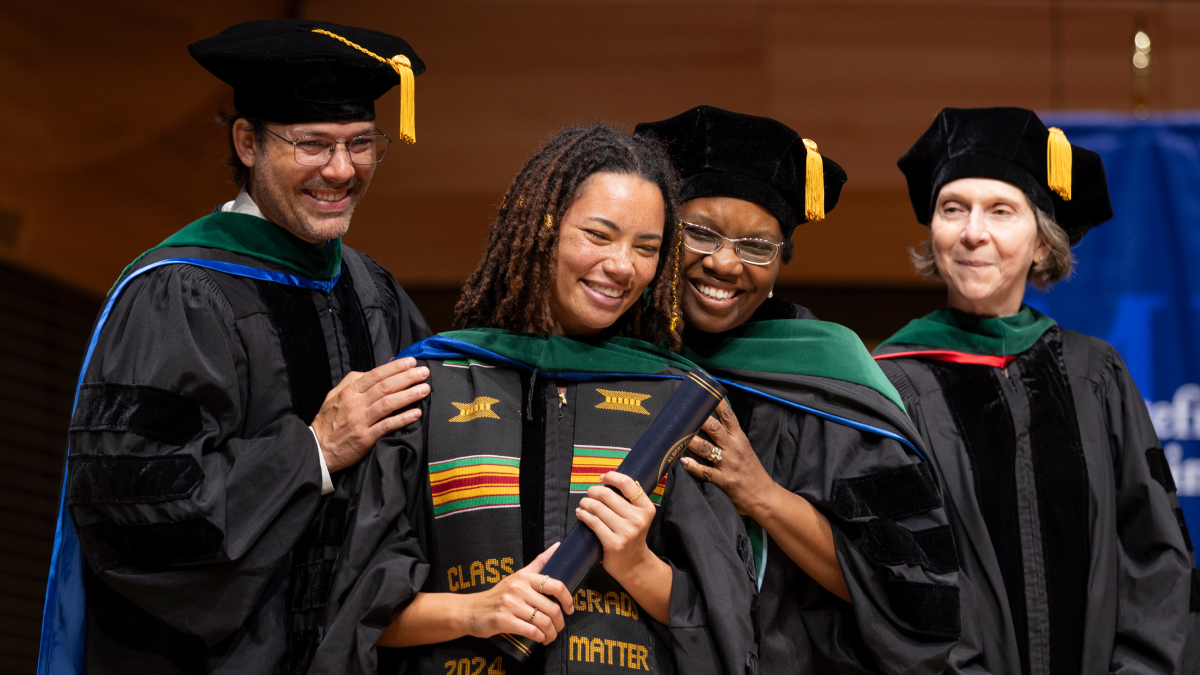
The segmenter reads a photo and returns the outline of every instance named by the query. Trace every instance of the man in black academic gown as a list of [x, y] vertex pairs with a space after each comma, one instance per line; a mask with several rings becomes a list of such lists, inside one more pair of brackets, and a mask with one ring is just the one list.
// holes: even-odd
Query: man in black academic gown
[[420, 411], [391, 415], [427, 394], [427, 370], [391, 356], [430, 332], [418, 311], [386, 269], [340, 240], [391, 140], [374, 125], [374, 100], [402, 83], [401, 139], [413, 143], [412, 85], [424, 66], [406, 42], [390, 35], [317, 21], [273, 20], [241, 24], [188, 47], [197, 62], [234, 87], [235, 108], [229, 133], [238, 197], [175, 234], [131, 264], [111, 291], [85, 360], [71, 427], [65, 495], [47, 601], [39, 673], [307, 672], [312, 656], [336, 610], [367, 612], [378, 602], [385, 612], [425, 579], [418, 553], [347, 608], [340, 592], [363, 566], [354, 551], [373, 551], [377, 542], [356, 542], [355, 521], [362, 472], [377, 438], [416, 419]]

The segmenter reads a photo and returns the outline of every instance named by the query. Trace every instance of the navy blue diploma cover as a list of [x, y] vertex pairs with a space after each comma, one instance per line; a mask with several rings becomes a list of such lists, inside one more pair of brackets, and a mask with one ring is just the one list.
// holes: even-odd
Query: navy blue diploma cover
[[[700, 368], [694, 368], [688, 374], [681, 385], [667, 401], [655, 420], [634, 445], [616, 470], [638, 482], [646, 493], [652, 491], [665, 473], [680, 456], [690, 440], [701, 428], [725, 396], [723, 387]], [[603, 547], [594, 532], [581, 522], [577, 522], [541, 572], [563, 582], [572, 595], [601, 560]], [[500, 634], [491, 638], [504, 652], [523, 663], [539, 644], [524, 637], [508, 634]]]

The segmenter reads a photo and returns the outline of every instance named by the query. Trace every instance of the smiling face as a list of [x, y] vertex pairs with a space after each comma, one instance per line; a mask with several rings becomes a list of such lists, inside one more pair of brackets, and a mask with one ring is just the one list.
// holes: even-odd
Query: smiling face
[[1012, 184], [992, 179], [966, 178], [949, 182], [941, 189], [931, 222], [932, 246], [938, 272], [948, 285], [948, 306], [982, 317], [1014, 316], [1020, 309], [1031, 264], [1049, 254], [1049, 246], [1038, 234], [1035, 214], [1025, 194]]
[[[733, 244], [726, 242], [714, 254], [706, 255], [683, 248], [682, 273], [687, 283], [682, 295], [684, 314], [687, 324], [704, 332], [717, 333], [729, 330], [745, 322], [763, 302], [773, 287], [780, 268], [781, 258], [780, 253], [767, 265], [746, 264], [736, 255]], [[755, 238], [782, 243], [782, 231], [777, 219], [766, 209], [752, 202], [730, 197], [707, 197], [689, 200], [681, 208], [681, 220], [704, 226], [730, 239]]]
[[555, 334], [570, 336], [593, 335], [611, 326], [638, 300], [655, 275], [663, 236], [665, 203], [659, 188], [641, 177], [627, 174], [596, 173], [583, 183], [575, 200], [563, 216], [558, 237], [556, 279], [550, 302]]
[[[252, 170], [251, 196], [267, 218], [305, 241], [319, 243], [342, 236], [348, 230], [353, 213], [368, 187], [376, 165], [353, 165], [344, 146], [338, 146], [334, 155], [325, 166], [303, 166], [296, 161], [294, 147], [268, 133], [261, 144], [255, 143], [252, 124], [240, 118], [234, 125], [234, 142], [239, 158]], [[323, 136], [340, 142], [378, 131], [371, 121], [292, 124], [265, 123], [265, 128], [293, 142], [304, 136]]]

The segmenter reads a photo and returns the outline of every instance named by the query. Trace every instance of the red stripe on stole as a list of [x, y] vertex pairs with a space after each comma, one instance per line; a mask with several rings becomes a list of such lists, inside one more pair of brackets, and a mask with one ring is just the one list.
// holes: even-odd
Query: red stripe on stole
[[434, 492], [439, 493], [451, 490], [474, 486], [489, 485], [519, 485], [519, 477], [510, 475], [482, 475], [484, 476], [474, 475], [455, 479], [439, 483], [434, 486]]
[[894, 353], [872, 356], [876, 360], [911, 357], [922, 358], [938, 361], [974, 365], [983, 365], [999, 368], [1003, 368], [1019, 357], [1015, 356], [1002, 356], [980, 355], [948, 350], [926, 350]]
[[575, 464], [572, 468], [572, 473], [603, 473], [616, 470], [618, 466], [606, 465]]

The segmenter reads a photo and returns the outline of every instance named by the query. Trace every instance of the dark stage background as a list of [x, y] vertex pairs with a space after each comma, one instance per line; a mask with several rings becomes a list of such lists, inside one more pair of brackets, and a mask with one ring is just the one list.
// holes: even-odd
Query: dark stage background
[[[358, 25], [405, 36], [430, 66], [417, 81], [417, 146], [397, 146], [381, 166], [346, 241], [384, 263], [404, 285], [435, 328], [447, 328], [459, 286], [481, 254], [487, 226], [512, 175], [542, 139], [563, 125], [600, 120], [630, 127], [705, 103], [780, 119], [815, 141], [850, 173], [841, 204], [824, 222], [799, 228], [795, 260], [782, 271], [776, 293], [855, 330], [870, 347], [909, 320], [941, 305], [945, 291], [911, 272], [905, 251], [928, 234], [914, 219], [895, 161], [944, 106], [1015, 105], [1040, 110], [1154, 111], [1200, 107], [1200, 2], [1159, 0], [391, 0], [211, 0], [195, 3], [142, 0], [0, 1], [0, 127], [5, 161], [0, 162], [0, 508], [0, 674], [32, 672], [73, 386], [99, 299], [131, 258], [236, 194], [222, 165], [227, 142], [214, 117], [233, 102], [230, 90], [189, 59], [184, 46], [244, 20], [296, 15]], [[379, 104], [379, 128], [395, 135], [398, 96], [391, 92]], [[1153, 39], [1148, 69], [1134, 68], [1134, 34], [1142, 29]]]

